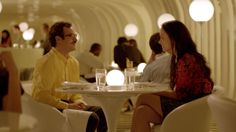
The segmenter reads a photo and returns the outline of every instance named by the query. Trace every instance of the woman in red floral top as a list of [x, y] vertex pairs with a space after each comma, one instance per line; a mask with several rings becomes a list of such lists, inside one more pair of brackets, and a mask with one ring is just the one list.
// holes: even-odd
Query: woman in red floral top
[[214, 84], [210, 76], [210, 70], [206, 63], [205, 58], [198, 52], [196, 48], [196, 44], [194, 43], [188, 30], [184, 24], [178, 21], [169, 21], [171, 22], [164, 23], [160, 31], [161, 43], [164, 50], [172, 55], [171, 69], [171, 73], [170, 80], [171, 78], [170, 86], [173, 91], [166, 91], [150, 94], [146, 94], [140, 95], [137, 101], [136, 106], [134, 110], [132, 127], [131, 132], [150, 132], [151, 130], [150, 123], [158, 124], [162, 123], [163, 120], [167, 114], [177, 107], [183, 104], [193, 100], [207, 95], [211, 93]]

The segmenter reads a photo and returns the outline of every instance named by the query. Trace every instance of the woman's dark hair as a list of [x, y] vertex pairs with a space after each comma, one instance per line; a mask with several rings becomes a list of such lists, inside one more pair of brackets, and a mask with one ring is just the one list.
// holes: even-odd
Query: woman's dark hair
[[162, 25], [162, 29], [167, 33], [171, 41], [171, 47], [175, 47], [176, 48], [172, 50], [175, 50], [176, 53], [177, 54], [172, 56], [171, 67], [170, 80], [171, 78], [170, 84], [171, 88], [174, 88], [175, 84], [176, 64], [176, 58], [177, 60], [177, 61], [181, 58], [187, 53], [195, 56], [196, 60], [202, 68], [203, 66], [205, 70], [204, 72], [205, 76], [208, 76], [211, 81], [210, 76], [211, 72], [209, 67], [206, 64], [206, 62], [204, 56], [199, 53], [196, 48], [196, 45], [192, 39], [190, 33], [185, 25], [179, 21], [175, 20], [173, 21], [167, 22]]
[[70, 23], [66, 22], [58, 22], [53, 25], [52, 26], [50, 29], [49, 34], [49, 40], [51, 44], [52, 47], [55, 47], [56, 45], [56, 41], [55, 37], [58, 36], [64, 39], [64, 27], [69, 28], [72, 26]]
[[6, 38], [1, 37], [1, 43], [4, 43], [8, 41], [9, 38], [10, 40], [10, 34], [8, 30], [4, 30], [3, 29], [2, 34], [5, 33], [6, 33]]
[[158, 54], [163, 53], [163, 50], [161, 44], [159, 43], [160, 39], [160, 34], [159, 33], [154, 33], [151, 37], [150, 36], [149, 45], [152, 51], [156, 53], [154, 54]]

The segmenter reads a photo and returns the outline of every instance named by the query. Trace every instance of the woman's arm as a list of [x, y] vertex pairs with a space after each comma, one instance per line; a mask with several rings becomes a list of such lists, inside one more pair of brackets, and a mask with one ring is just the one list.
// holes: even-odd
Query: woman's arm
[[8, 88], [8, 92], [6, 96], [4, 96], [3, 101], [3, 109], [4, 111], [17, 112], [21, 113], [21, 94], [20, 83], [19, 74], [16, 66], [12, 56], [10, 52], [9, 51], [5, 51], [1, 53], [0, 54], [0, 59], [4, 64], [6, 68], [9, 73]]

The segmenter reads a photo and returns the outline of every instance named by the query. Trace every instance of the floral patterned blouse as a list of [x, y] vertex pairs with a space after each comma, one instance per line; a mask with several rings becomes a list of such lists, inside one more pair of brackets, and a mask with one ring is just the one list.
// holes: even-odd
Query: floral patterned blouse
[[213, 86], [213, 82], [211, 81], [209, 76], [204, 75], [205, 67], [202, 67], [197, 61], [194, 55], [189, 54], [185, 54], [182, 58], [178, 60], [177, 64], [176, 75], [176, 85], [175, 91], [176, 93], [178, 98], [182, 100], [187, 100], [189, 101], [211, 93]]

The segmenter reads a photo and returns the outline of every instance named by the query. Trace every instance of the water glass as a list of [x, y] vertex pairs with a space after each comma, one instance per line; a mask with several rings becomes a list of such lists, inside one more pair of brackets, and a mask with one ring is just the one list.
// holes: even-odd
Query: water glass
[[134, 87], [135, 77], [136, 72], [134, 68], [127, 68], [124, 70], [125, 78], [125, 84], [127, 88], [127, 90], [133, 90]]
[[104, 89], [104, 88], [106, 84], [106, 78], [107, 70], [105, 69], [96, 69], [96, 85], [98, 90], [100, 90]]

